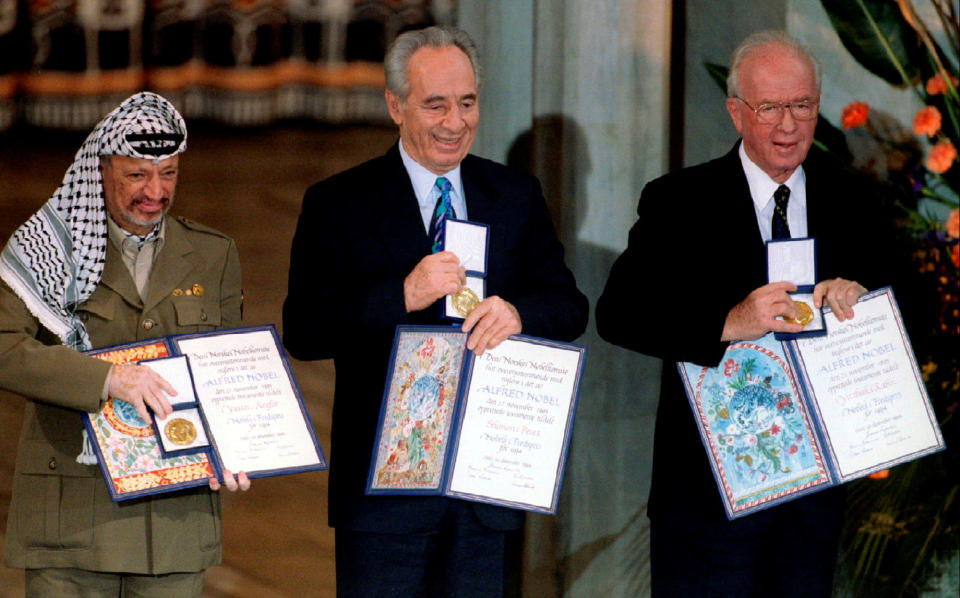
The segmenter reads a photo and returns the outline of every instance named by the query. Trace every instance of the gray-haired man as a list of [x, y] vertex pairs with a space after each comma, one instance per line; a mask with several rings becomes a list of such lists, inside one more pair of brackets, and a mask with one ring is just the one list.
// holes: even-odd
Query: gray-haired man
[[494, 347], [511, 334], [520, 332], [560, 340], [574, 340], [585, 328], [588, 305], [563, 261], [563, 250], [555, 235], [538, 182], [530, 176], [468, 154], [479, 124], [478, 73], [474, 44], [461, 30], [438, 27], [402, 34], [388, 51], [386, 101], [401, 138], [386, 154], [314, 185], [307, 191], [292, 248], [289, 292], [284, 307], [284, 344], [299, 359], [334, 359], [337, 373], [333, 421], [330, 490], [330, 524], [336, 528], [337, 587], [339, 596], [498, 596], [518, 593], [522, 511], [434, 496], [409, 497], [365, 496], [364, 492], [394, 330], [398, 324], [440, 324], [438, 300], [461, 289], [465, 272], [452, 252], [432, 252], [431, 219], [443, 196], [439, 184], [447, 187], [454, 216], [490, 225], [487, 295], [465, 320], [461, 328], [470, 334], [467, 346], [478, 352]]

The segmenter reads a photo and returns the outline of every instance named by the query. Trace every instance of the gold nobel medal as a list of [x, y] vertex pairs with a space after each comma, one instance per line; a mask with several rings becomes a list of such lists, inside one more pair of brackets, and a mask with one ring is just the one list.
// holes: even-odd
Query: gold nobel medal
[[466, 317], [470, 314], [475, 307], [479, 304], [480, 300], [476, 293], [471, 289], [464, 286], [461, 290], [451, 296], [452, 305], [461, 316]]
[[811, 307], [806, 302], [800, 301], [793, 301], [798, 310], [799, 314], [796, 319], [784, 317], [784, 322], [805, 326], [814, 321], [814, 313]]
[[197, 431], [193, 423], [183, 418], [176, 418], [167, 423], [164, 429], [166, 435], [169, 440], [177, 445], [183, 446], [191, 444], [197, 438]]

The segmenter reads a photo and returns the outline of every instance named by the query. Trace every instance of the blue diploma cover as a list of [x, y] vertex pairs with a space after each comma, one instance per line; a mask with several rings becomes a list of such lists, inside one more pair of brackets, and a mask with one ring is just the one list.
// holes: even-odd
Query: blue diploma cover
[[271, 325], [171, 336], [92, 350], [87, 354], [119, 364], [140, 363], [155, 370], [177, 389], [177, 395], [169, 398], [174, 411], [163, 420], [143, 421], [132, 404], [110, 397], [99, 412], [81, 415], [112, 499], [118, 501], [208, 484], [210, 476], [223, 480], [223, 469], [246, 473], [250, 478], [324, 469], [328, 466], [275, 328]]
[[586, 349], [581, 346], [516, 334], [479, 357], [466, 348], [467, 334], [452, 326], [397, 326], [368, 480], [367, 494], [441, 495], [551, 514], [556, 512], [577, 402]]
[[780, 342], [771, 333], [757, 340], [732, 342], [718, 367], [706, 367], [691, 363], [677, 363], [728, 517], [732, 519], [944, 449], [945, 445], [891, 289], [885, 288], [861, 296], [852, 319], [839, 323], [826, 306], [824, 312], [828, 334]]

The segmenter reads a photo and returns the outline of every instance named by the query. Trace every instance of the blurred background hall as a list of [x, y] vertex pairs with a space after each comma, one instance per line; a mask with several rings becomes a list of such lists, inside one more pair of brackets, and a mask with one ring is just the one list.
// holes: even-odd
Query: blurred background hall
[[[175, 103], [187, 119], [189, 138], [173, 211], [219, 229], [236, 239], [243, 264], [244, 324], [280, 324], [290, 247], [303, 192], [311, 183], [385, 152], [397, 137], [383, 104], [382, 52], [401, 31], [435, 23], [457, 24], [470, 32], [480, 47], [485, 80], [481, 93], [481, 126], [473, 152], [537, 174], [579, 284], [594, 305], [613, 260], [624, 249], [642, 185], [663, 173], [724, 154], [738, 138], [723, 107], [723, 94], [706, 63], [725, 66], [735, 45], [749, 33], [766, 28], [785, 29], [812, 47], [825, 66], [818, 139], [852, 165], [889, 182], [890, 196], [934, 224], [933, 246], [915, 234], [907, 251], [923, 251], [918, 290], [932, 278], [929, 334], [918, 353], [949, 448], [956, 439], [957, 351], [955, 240], [935, 227], [950, 209], [903, 199], [911, 185], [896, 185], [911, 152], [922, 154], [928, 148], [909, 129], [926, 96], [903, 84], [894, 85], [836, 32], [863, 26], [860, 4], [834, 0], [205, 0], [0, 0], [0, 238], [6, 238], [52, 194], [89, 129], [121, 100], [140, 88], [159, 92]], [[590, 351], [558, 515], [528, 517], [524, 572], [525, 597], [642, 597], [649, 594], [649, 528], [645, 514], [661, 362], [603, 343], [592, 324], [581, 340]], [[955, 451], [894, 469], [886, 479], [857, 481], [835, 596], [958, 596], [957, 472]], [[333, 533], [326, 525], [326, 472], [313, 472], [257, 480], [245, 495], [224, 495], [224, 562], [207, 573], [205, 597], [334, 597]], [[328, 452], [334, 373], [332, 362], [291, 362], [323, 448]], [[4, 391], [0, 396], [0, 539], [2, 543], [24, 401]], [[913, 4], [957, 71], [957, 0], [913, 0]], [[863, 0], [878, 22], [907, 38], [912, 31], [894, 1]], [[870, 127], [842, 127], [843, 109], [856, 99], [871, 105]], [[23, 573], [0, 565], [0, 598], [23, 596]], [[956, 201], [958, 167], [954, 166], [942, 193]], [[663, 292], [654, 281], [637, 281], [646, 292]], [[923, 47], [908, 50], [921, 63]]]

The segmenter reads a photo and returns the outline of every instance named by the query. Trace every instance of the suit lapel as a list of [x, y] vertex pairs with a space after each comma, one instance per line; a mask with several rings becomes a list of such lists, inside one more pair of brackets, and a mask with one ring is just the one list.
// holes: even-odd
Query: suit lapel
[[728, 192], [731, 198], [728, 211], [733, 230], [744, 239], [747, 246], [754, 249], [765, 246], [757, 221], [757, 216], [750, 190], [739, 154], [739, 142], [724, 159], [729, 162], [723, 166], [722, 172], [729, 173], [728, 184]]
[[376, 226], [387, 250], [399, 264], [406, 266], [417, 262], [430, 251], [430, 242], [424, 227], [411, 181], [403, 165], [396, 143], [381, 159], [384, 163], [384, 175], [379, 186], [373, 188], [372, 193], [367, 193], [367, 198], [370, 203], [370, 226]]
[[[742, 280], [742, 285], [753, 289], [765, 284], [767, 275], [766, 254], [766, 247], [759, 229], [756, 212], [748, 184], [739, 155], [739, 141], [730, 152], [722, 158], [719, 171], [725, 188], [724, 195], [719, 199], [727, 205], [723, 214], [716, 219], [715, 226], [722, 229], [717, 236], [723, 240], [723, 245], [717, 249], [725, 254], [738, 257], [741, 261], [737, 270]], [[736, 293], [742, 292], [742, 287], [737, 284]]]
[[461, 176], [467, 208], [468, 218], [472, 221], [493, 225], [501, 215], [501, 212], [495, 209], [498, 195], [478, 168], [475, 158], [468, 155], [461, 165]]
[[808, 236], [812, 237], [816, 237], [818, 233], [822, 232], [824, 222], [830, 220], [830, 215], [825, 212], [826, 206], [818, 199], [824, 195], [821, 178], [818, 175], [818, 170], [815, 164], [815, 160], [808, 160], [803, 164], [804, 170], [806, 193], [806, 203]]

